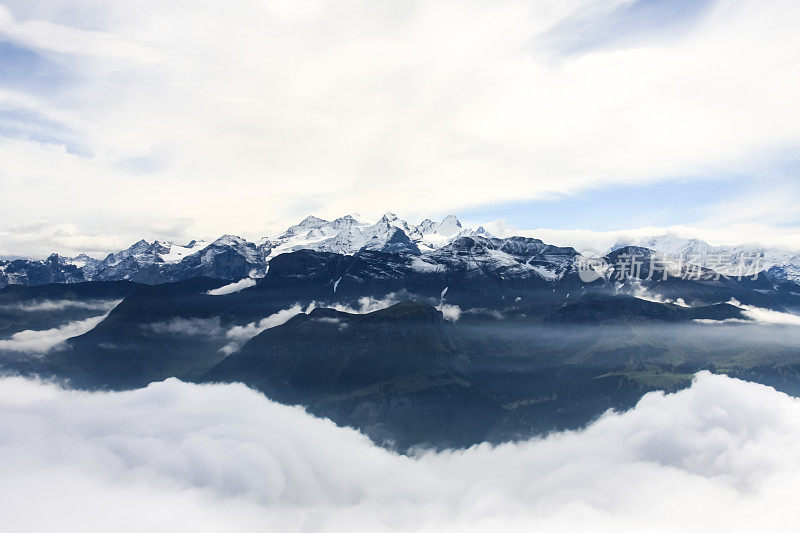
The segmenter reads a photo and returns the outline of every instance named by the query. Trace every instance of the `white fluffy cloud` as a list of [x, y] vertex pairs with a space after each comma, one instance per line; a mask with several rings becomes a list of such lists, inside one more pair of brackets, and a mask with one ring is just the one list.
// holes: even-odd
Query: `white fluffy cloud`
[[[800, 62], [800, 5], [791, 0], [719, 0], [679, 32], [646, 34], [637, 41], [566, 51], [557, 45], [598, 25], [615, 26], [615, 7], [631, 2], [588, 0], [529, 2], [488, 0], [415, 2], [246, 1], [235, 3], [88, 0], [78, 7], [63, 0], [6, 0], [0, 10], [0, 38], [39, 54], [47, 64], [41, 70], [61, 76], [43, 86], [28, 78], [0, 87], [0, 106], [27, 117], [25, 131], [0, 137], [2, 254], [115, 249], [142, 236], [164, 238], [212, 237], [229, 230], [256, 237], [312, 211], [327, 217], [355, 210], [369, 217], [389, 207], [411, 216], [622, 183], [716, 174], [757, 174], [800, 142], [800, 106], [795, 95]], [[127, 201], [108, 204], [122, 192]]]
[[458, 305], [440, 303], [437, 307], [438, 310], [442, 312], [445, 319], [452, 322], [456, 322], [460, 318], [462, 310]]
[[749, 319], [764, 324], [796, 326], [800, 326], [800, 316], [792, 314], [769, 309], [761, 308], [755, 306], [743, 304], [732, 298], [728, 303], [736, 306], [742, 308], [742, 314]]
[[70, 338], [81, 335], [91, 330], [106, 318], [107, 314], [67, 323], [60, 326], [44, 330], [26, 330], [15, 333], [8, 339], [0, 339], [0, 350], [37, 354], [43, 354], [58, 347], [65, 341]]
[[300, 409], [276, 404], [240, 385], [190, 385], [173, 379], [137, 390], [117, 393], [91, 393], [62, 390], [53, 385], [16, 378], [0, 379], [0, 510], [5, 528], [15, 531], [139, 531], [143, 530], [250, 531], [534, 531], [785, 531], [799, 520], [797, 479], [800, 474], [800, 401], [765, 387], [702, 372], [690, 389], [671, 395], [648, 393], [631, 412], [607, 415], [587, 429], [497, 447], [483, 446], [406, 458], [376, 447], [359, 433], [310, 416]]

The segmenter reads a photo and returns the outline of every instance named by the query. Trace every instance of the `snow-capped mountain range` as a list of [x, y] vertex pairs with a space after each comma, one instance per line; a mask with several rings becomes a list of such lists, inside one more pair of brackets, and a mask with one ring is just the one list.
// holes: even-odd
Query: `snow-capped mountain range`
[[417, 226], [410, 224], [391, 213], [387, 213], [376, 222], [371, 222], [354, 215], [348, 215], [330, 221], [310, 216], [279, 234], [267, 236], [253, 243], [237, 236], [225, 235], [213, 241], [194, 240], [186, 244], [141, 240], [124, 250], [110, 254], [102, 260], [84, 254], [71, 258], [52, 255], [43, 261], [19, 259], [7, 261], [0, 260], [0, 287], [10, 284], [37, 285], [52, 283], [100, 280], [129, 280], [152, 284], [202, 276], [229, 279], [245, 277], [261, 277], [266, 272], [270, 259], [281, 254], [303, 249], [343, 254], [353, 254], [364, 248], [386, 252], [419, 254], [433, 251], [461, 236], [485, 234], [481, 228], [476, 231], [463, 228], [459, 220], [452, 215], [438, 222], [427, 219]]
[[796, 281], [800, 280], [800, 252], [776, 247], [764, 247], [756, 245], [729, 245], [713, 246], [702, 240], [684, 238], [671, 235], [662, 235], [618, 242], [611, 248], [615, 250], [628, 246], [636, 246], [649, 249], [686, 262], [711, 268], [721, 274], [735, 274], [742, 264], [750, 264], [756, 266], [759, 271], [766, 271], [776, 279]]
[[[267, 236], [255, 242], [231, 235], [225, 235], [213, 241], [194, 240], [186, 244], [141, 240], [128, 248], [98, 260], [83, 254], [73, 258], [60, 257], [54, 254], [44, 260], [0, 260], [0, 287], [11, 284], [30, 285], [101, 280], [130, 280], [142, 283], [154, 284], [204, 276], [223, 279], [258, 278], [264, 276], [272, 259], [282, 254], [303, 250], [349, 255], [368, 250], [411, 256], [414, 269], [508, 269], [515, 272], [520, 271], [552, 281], [575, 269], [576, 252], [571, 248], [552, 247], [539, 240], [520, 237], [496, 238], [482, 227], [471, 229], [463, 226], [456, 216], [450, 215], [439, 221], [426, 219], [415, 226], [388, 211], [378, 221], [367, 221], [356, 215], [347, 215], [331, 221], [311, 216], [277, 234]], [[786, 250], [748, 246], [712, 246], [702, 241], [663, 235], [629, 242], [619, 242], [611, 250], [617, 250], [627, 246], [636, 246], [662, 253], [685, 262], [706, 265], [710, 256], [725, 257], [729, 262], [717, 265], [715, 270], [723, 274], [731, 273], [740, 261], [758, 258], [759, 270], [765, 270], [776, 280], [800, 281], [800, 254]]]
[[480, 228], [476, 231], [463, 228], [460, 221], [453, 215], [449, 215], [439, 223], [426, 218], [416, 227], [388, 211], [376, 222], [367, 221], [353, 215], [349, 215], [329, 221], [312, 216], [306, 218], [298, 224], [291, 227], [281, 234], [272, 238], [265, 238], [259, 241], [259, 246], [270, 246], [272, 256], [301, 249], [348, 254], [355, 253], [365, 247], [376, 250], [382, 250], [388, 245], [392, 248], [401, 248], [418, 253], [429, 252], [451, 242], [454, 238], [486, 233]]

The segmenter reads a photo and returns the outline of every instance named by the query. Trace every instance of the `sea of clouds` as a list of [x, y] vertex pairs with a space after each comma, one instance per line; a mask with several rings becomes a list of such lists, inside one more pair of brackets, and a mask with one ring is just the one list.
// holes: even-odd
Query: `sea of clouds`
[[800, 519], [800, 446], [800, 401], [767, 387], [701, 372], [690, 388], [674, 394], [648, 393], [631, 412], [609, 413], [586, 429], [495, 447], [483, 445], [463, 450], [403, 456], [375, 446], [361, 434], [307, 414], [300, 408], [280, 405], [241, 385], [191, 385], [174, 379], [126, 392], [80, 392], [36, 380], [10, 377], [0, 379], [0, 514], [5, 530], [14, 531], [644, 531], [786, 531]]

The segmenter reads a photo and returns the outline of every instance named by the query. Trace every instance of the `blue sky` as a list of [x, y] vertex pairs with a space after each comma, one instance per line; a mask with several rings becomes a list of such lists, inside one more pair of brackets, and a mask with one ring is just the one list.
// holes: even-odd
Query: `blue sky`
[[585, 16], [580, 12], [556, 25], [548, 34], [556, 48], [563, 53], [586, 53], [598, 48], [630, 46], [662, 39], [677, 38], [690, 31], [706, 16], [715, 3], [711, 0], [639, 0], [630, 2], [624, 2], [599, 16], [595, 15]]
[[800, 5], [791, 0], [607, 0], [579, 0], [567, 3], [498, 1], [401, 3], [353, 0], [346, 10], [333, 3], [244, 0], [233, 7], [180, 0], [173, 2], [85, 0], [68, 8], [59, 0], [0, 1], [0, 255], [26, 255], [111, 251], [142, 238], [180, 241], [232, 232], [254, 239], [313, 213], [330, 218], [354, 211], [370, 218], [389, 210], [413, 220], [453, 213], [473, 222], [500, 220], [517, 227], [612, 231], [650, 226], [691, 228], [699, 237], [727, 232], [727, 240], [773, 239], [800, 247], [797, 149], [800, 144]]
[[48, 60], [31, 48], [17, 45], [12, 42], [0, 40], [0, 79], [4, 88], [23, 90], [28, 93], [35, 94], [49, 93], [64, 83], [65, 74], [64, 69], [54, 62]]
[[701, 221], [707, 217], [709, 206], [740, 198], [752, 185], [748, 178], [729, 177], [712, 179], [672, 180], [645, 185], [632, 185], [601, 187], [568, 195], [557, 195], [548, 199], [504, 203], [493, 206], [483, 206], [462, 211], [461, 216], [467, 220], [505, 220], [508, 224], [520, 228], [543, 228], [564, 229], [585, 228], [600, 231], [610, 231], [649, 226], [671, 226]]

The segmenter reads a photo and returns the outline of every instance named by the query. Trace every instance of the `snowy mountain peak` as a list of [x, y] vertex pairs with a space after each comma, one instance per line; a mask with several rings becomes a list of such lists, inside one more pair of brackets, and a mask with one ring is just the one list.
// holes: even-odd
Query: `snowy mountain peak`
[[367, 224], [356, 217], [352, 215], [347, 215], [338, 218], [331, 222], [324, 225], [323, 227], [327, 226], [334, 230], [341, 230], [353, 227]]
[[[142, 239], [132, 245], [126, 250], [131, 253], [141, 253], [146, 251], [152, 246], [149, 242], [143, 239]], [[154, 244], [158, 242], [155, 240]]]
[[318, 227], [328, 222], [327, 220], [316, 217], [312, 215], [310, 215], [305, 218], [297, 225], [308, 228], [311, 227]]
[[212, 242], [213, 245], [220, 246], [239, 246], [244, 244], [248, 244], [247, 240], [241, 237], [228, 234], [226, 234], [219, 237], [219, 238]]
[[283, 240], [290, 239], [294, 237], [302, 236], [305, 237], [311, 229], [318, 228], [328, 224], [328, 221], [311, 215], [306, 217], [299, 223], [288, 228], [284, 233], [279, 236], [276, 240]]
[[438, 224], [430, 219], [426, 218], [417, 226], [418, 230], [423, 234], [432, 233], [434, 232], [436, 227]]
[[444, 219], [435, 229], [435, 233], [445, 236], [451, 236], [459, 233], [463, 229], [461, 223], [455, 215], [447, 215]]

